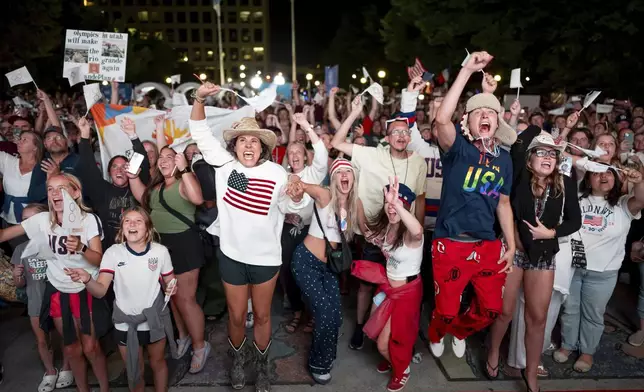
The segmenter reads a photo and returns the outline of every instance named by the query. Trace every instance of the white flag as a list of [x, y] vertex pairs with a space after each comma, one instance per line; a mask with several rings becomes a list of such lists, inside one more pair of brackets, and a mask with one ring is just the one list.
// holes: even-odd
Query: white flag
[[70, 87], [82, 82], [85, 80], [85, 75], [83, 69], [83, 67], [79, 66], [69, 70], [69, 72], [67, 76], [70, 86]]
[[93, 83], [91, 84], [87, 84], [83, 86], [83, 91], [85, 100], [86, 102], [88, 112], [91, 107], [102, 99], [102, 95], [100, 89], [100, 83]]
[[521, 83], [521, 70], [520, 68], [516, 68], [511, 71], [511, 75], [510, 88], [514, 89], [515, 88], [523, 88], [522, 84]]
[[471, 56], [471, 55], [467, 49], [467, 48], [465, 49], [467, 54], [464, 60], [462, 61], [461, 66], [462, 67], [464, 67], [467, 63], [469, 60]]
[[381, 85], [377, 83], [372, 83], [367, 89], [363, 91], [360, 95], [367, 93], [371, 94], [374, 99], [382, 105], [384, 101], [384, 94], [383, 89]]
[[16, 107], [33, 108], [33, 105], [23, 99], [24, 98], [18, 97], [11, 98], [12, 99]]
[[313, 101], [317, 104], [319, 105], [323, 103], [324, 102], [324, 98], [318, 91], [314, 97], [313, 96]]
[[225, 88], [221, 88], [222, 91], [227, 91], [233, 93], [243, 100], [247, 102], [250, 106], [254, 108], [257, 113], [261, 112], [273, 104], [275, 101], [277, 94], [277, 85], [271, 84], [269, 87], [261, 91], [257, 96], [249, 98], [241, 95], [231, 89]]
[[606, 154], [606, 152], [598, 146], [593, 150], [585, 149], [571, 143], [566, 143], [573, 148], [582, 152], [586, 155], [592, 158], [598, 158]]
[[189, 105], [189, 103], [185, 95], [185, 94], [174, 92], [172, 96], [172, 105], [173, 107], [178, 106], [185, 106]]
[[80, 208], [76, 202], [66, 190], [62, 189], [61, 191], [63, 198], [63, 211], [62, 228], [66, 230], [82, 229], [82, 217]]
[[613, 166], [606, 165], [601, 163], [592, 161], [589, 161], [584, 164], [584, 168], [588, 171], [598, 173], [608, 172], [608, 169], [613, 168]]
[[590, 93], [585, 96], [583, 107], [584, 109], [589, 107], [596, 99], [601, 93], [601, 91], [591, 91]]
[[181, 79], [181, 75], [179, 74], [175, 74], [177, 75], [173, 75], [170, 77], [172, 85], [173, 84], [180, 84]]
[[173, 149], [176, 153], [183, 153], [188, 145], [194, 143], [193, 139], [188, 135], [174, 140], [174, 142], [169, 147]]
[[10, 72], [6, 73], [6, 76], [11, 87], [17, 85], [29, 83], [34, 81], [26, 67], [24, 66], [20, 68]]
[[362, 70], [364, 78], [368, 80], [372, 80], [372, 79], [369, 74], [365, 67], [363, 65]]
[[563, 115], [565, 111], [566, 107], [564, 106], [561, 107], [556, 109], [554, 109], [549, 111], [548, 114], [553, 115]]
[[613, 105], [607, 104], [597, 104], [596, 107], [596, 113], [599, 114], [604, 114], [611, 113], [613, 109]]

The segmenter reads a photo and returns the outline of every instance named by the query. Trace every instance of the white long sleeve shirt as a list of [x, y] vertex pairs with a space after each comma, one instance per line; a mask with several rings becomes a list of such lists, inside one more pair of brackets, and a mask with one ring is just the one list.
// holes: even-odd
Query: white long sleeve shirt
[[[426, 229], [433, 230], [435, 226], [441, 195], [442, 185], [443, 181], [442, 176], [442, 166], [440, 158], [440, 151], [437, 145], [428, 143], [423, 140], [417, 125], [415, 122], [410, 124], [411, 140], [406, 149], [414, 152], [426, 159], [427, 165], [427, 174], [425, 188], [425, 213], [424, 226]], [[415, 112], [418, 98], [418, 92], [410, 92], [404, 89], [401, 96], [401, 112], [406, 113]]]
[[197, 144], [206, 162], [215, 167], [216, 179], [216, 195], [219, 214], [216, 221], [207, 229], [209, 233], [219, 236], [221, 251], [231, 259], [246, 264], [264, 266], [281, 266], [281, 235], [285, 213], [300, 213], [312, 201], [306, 193], [299, 203], [293, 202], [284, 192], [288, 179], [288, 174], [283, 167], [273, 162], [268, 161], [251, 168], [245, 167], [223, 147], [221, 143], [212, 133], [205, 120], [197, 121], [190, 120], [189, 127], [192, 138]]
[[[328, 172], [328, 152], [322, 140], [317, 140], [319, 141], [313, 144], [314, 155], [311, 166], [305, 166], [301, 172], [295, 173], [304, 183], [319, 185], [323, 182]], [[313, 202], [312, 202], [298, 214], [302, 219], [302, 221], [305, 226], [311, 224], [313, 213]]]

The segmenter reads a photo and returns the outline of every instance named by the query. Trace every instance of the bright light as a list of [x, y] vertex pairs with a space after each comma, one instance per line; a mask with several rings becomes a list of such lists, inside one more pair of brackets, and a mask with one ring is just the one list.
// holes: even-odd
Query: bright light
[[307, 81], [308, 80], [309, 81], [313, 79], [313, 75], [311, 73], [307, 73], [305, 77]]
[[244, 79], [246, 76], [247, 75], [243, 72], [239, 74], [239, 77], [242, 79]]
[[353, 74], [351, 75], [352, 79], [356, 79], [357, 77], [357, 75], [355, 74]]
[[188, 56], [184, 56], [183, 60], [184, 62], [188, 62]]
[[263, 74], [262, 73], [261, 70], [258, 70], [256, 74], [259, 75]]
[[271, 76], [270, 75], [266, 75], [266, 79], [269, 80], [271, 80]]
[[243, 87], [245, 87], [246, 84], [243, 80], [241, 83], [240, 81], [240, 86]]
[[108, 81], [104, 80], [102, 83], [102, 85], [107, 86], [109, 84]]
[[173, 80], [169, 77], [168, 76], [165, 80], [166, 83], [170, 84], [172, 81]]
[[234, 80], [233, 79], [229, 77], [228, 79], [227, 77], [227, 82], [230, 83]]
[[259, 89], [261, 86], [263, 82], [261, 78], [262, 77], [256, 76], [252, 78], [250, 82], [252, 88], [257, 89]]
[[317, 81], [317, 79], [314, 83], [315, 86], [319, 86], [320, 85], [320, 81]]
[[246, 68], [246, 66], [242, 64], [242, 65], [239, 66], [239, 70], [244, 71]]
[[210, 56], [211, 56], [215, 53], [211, 50], [209, 50], [208, 52], [207, 50], [207, 55]]
[[367, 79], [365, 77], [361, 77], [363, 78], [360, 78], [360, 82], [361, 84], [365, 84], [367, 83]]
[[278, 76], [282, 76], [283, 75], [281, 71], [280, 73], [279, 71]]
[[500, 79], [502, 79], [500, 75], [498, 75], [498, 74], [494, 76], [494, 80], [498, 82], [502, 80]]
[[280, 85], [284, 85], [285, 83], [285, 79], [280, 72], [274, 79], [275, 84]]
[[530, 77], [526, 77], [525, 79], [526, 81], [530, 81]]
[[203, 81], [205, 81], [207, 79], [207, 75], [205, 73], [201, 73], [199, 76], [199, 78]]
[[422, 101], [422, 99], [423, 101], [425, 97], [424, 94], [419, 94], [418, 96], [418, 100]]
[[386, 72], [383, 70], [379, 70], [377, 74], [377, 76], [381, 79], [385, 78], [386, 76]]

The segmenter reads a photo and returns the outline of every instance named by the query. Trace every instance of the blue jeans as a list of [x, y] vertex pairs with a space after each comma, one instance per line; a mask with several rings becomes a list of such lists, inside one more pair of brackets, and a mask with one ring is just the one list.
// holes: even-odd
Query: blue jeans
[[564, 302], [563, 313], [561, 317], [562, 341], [562, 348], [571, 351], [578, 350], [583, 354], [593, 355], [598, 346], [604, 330], [604, 315], [607, 303], [611, 297], [617, 281], [619, 270], [599, 272], [582, 269], [576, 269], [570, 286], [570, 293]]
[[309, 371], [316, 374], [325, 374], [329, 373], [336, 357], [338, 336], [342, 321], [340, 294], [338, 277], [330, 271], [327, 265], [316, 257], [301, 242], [296, 249], [291, 264], [291, 269], [296, 282], [303, 294], [307, 304], [311, 310], [315, 319], [315, 325], [313, 333], [313, 338], [309, 355]]

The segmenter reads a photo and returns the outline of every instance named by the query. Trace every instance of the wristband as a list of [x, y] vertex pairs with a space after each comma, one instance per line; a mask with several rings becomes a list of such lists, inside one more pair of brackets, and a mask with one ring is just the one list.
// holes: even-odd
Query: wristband
[[85, 285], [87, 285], [91, 280], [91, 278], [92, 280], [91, 275], [88, 280], [85, 282], [81, 282]]
[[128, 136], [130, 140], [134, 140], [138, 139], [138, 135], [135, 133], [132, 135], [128, 135]]
[[190, 96], [197, 102], [203, 105], [205, 102], [205, 98], [202, 98], [198, 96], [196, 90]]

